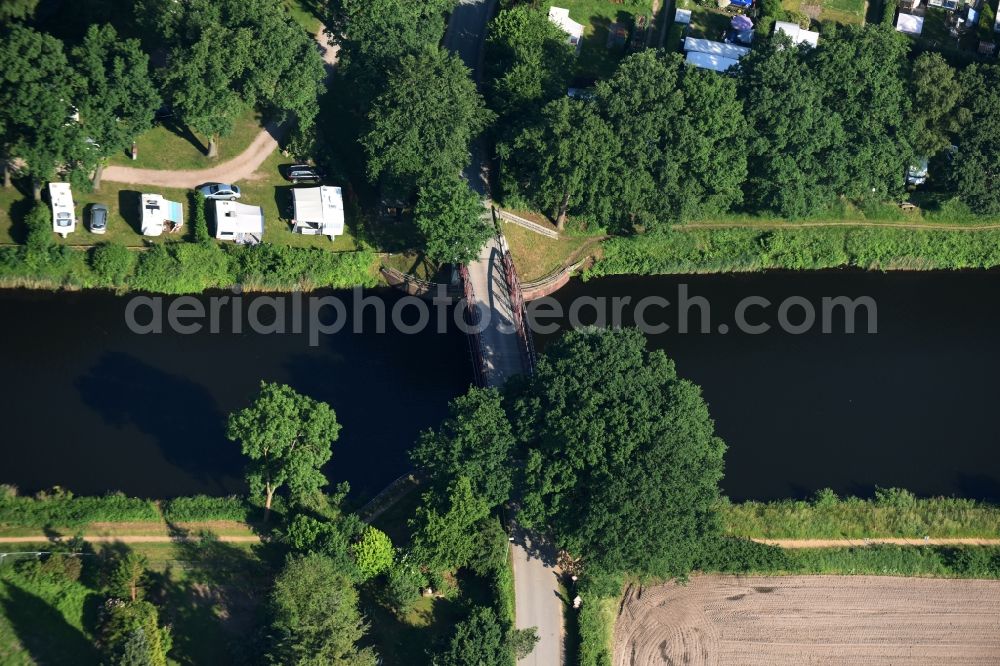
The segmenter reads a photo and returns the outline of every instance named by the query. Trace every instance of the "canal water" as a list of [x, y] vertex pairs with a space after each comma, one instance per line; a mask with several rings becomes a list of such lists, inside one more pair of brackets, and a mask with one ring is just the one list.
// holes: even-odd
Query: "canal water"
[[[868, 496], [876, 486], [904, 486], [922, 495], [947, 494], [1000, 501], [1000, 302], [1000, 273], [899, 273], [821, 272], [605, 279], [571, 283], [553, 297], [566, 310], [581, 298], [632, 298], [621, 310], [627, 325], [634, 304], [647, 295], [665, 298], [672, 306], [653, 305], [646, 310], [647, 323], [670, 323], [671, 329], [648, 339], [676, 360], [680, 374], [702, 386], [719, 434], [728, 443], [724, 489], [734, 500], [808, 496], [821, 487]], [[98, 292], [58, 293], [10, 291], [0, 293], [0, 418], [0, 482], [13, 483], [28, 492], [58, 484], [85, 495], [119, 489], [139, 496], [164, 497], [195, 493], [221, 494], [241, 491], [241, 456], [224, 434], [225, 415], [251, 401], [261, 379], [282, 382], [333, 406], [343, 427], [326, 473], [334, 483], [347, 479], [359, 498], [376, 491], [408, 468], [406, 452], [421, 430], [441, 421], [449, 399], [464, 391], [472, 378], [466, 343], [461, 333], [352, 334], [352, 323], [312, 348], [307, 334], [261, 335], [222, 323], [219, 333], [136, 335], [124, 324], [126, 298]], [[877, 306], [877, 334], [867, 334], [866, 311], [860, 308], [854, 334], [843, 333], [843, 316], [830, 317], [831, 333], [822, 333], [823, 297], [870, 297]], [[803, 334], [781, 332], [777, 306], [792, 296], [815, 305], [817, 324]], [[689, 300], [703, 297], [710, 307], [708, 332], [700, 333], [701, 311], [691, 305], [689, 333], [677, 332], [680, 285], [686, 285]], [[739, 332], [735, 317], [737, 306], [746, 297], [761, 297], [773, 305], [747, 308], [747, 322], [773, 327], [763, 335]], [[802, 322], [802, 301], [788, 312], [792, 324]], [[540, 349], [560, 333], [539, 333], [535, 338]], [[395, 291], [378, 291], [390, 306], [401, 297]], [[585, 305], [580, 318], [594, 317]]]
[[[472, 380], [466, 341], [462, 333], [404, 335], [400, 333], [353, 335], [353, 318], [341, 333], [322, 337], [319, 346], [311, 347], [307, 334], [256, 335], [244, 324], [242, 334], [232, 333], [231, 309], [221, 308], [219, 335], [205, 329], [195, 334], [132, 334], [124, 321], [127, 298], [99, 292], [56, 293], [11, 291], [0, 293], [0, 419], [0, 482], [13, 483], [28, 492], [58, 484], [82, 495], [118, 490], [139, 496], [164, 497], [195, 493], [222, 494], [242, 491], [242, 459], [237, 445], [225, 439], [225, 415], [250, 403], [262, 379], [284, 383], [333, 407], [343, 428], [325, 472], [334, 484], [347, 479], [358, 498], [375, 492], [409, 469], [406, 454], [421, 430], [439, 422], [446, 414], [448, 400], [464, 391]], [[391, 306], [401, 297], [397, 291], [374, 291]], [[143, 323], [151, 321], [152, 312], [143, 307], [135, 315]], [[350, 292], [335, 294], [348, 304], [347, 318], [352, 318]], [[255, 297], [245, 295], [242, 310], [246, 316]], [[273, 318], [263, 309], [258, 318], [265, 322]], [[290, 332], [291, 307], [286, 305], [287, 328]]]
[[[824, 486], [843, 494], [872, 495], [876, 486], [908, 488], [920, 495], [945, 494], [1000, 501], [1000, 273], [876, 273], [835, 271], [821, 272], [639, 278], [620, 277], [572, 283], [553, 296], [566, 309], [580, 297], [662, 296], [672, 306], [648, 308], [645, 320], [672, 326], [667, 332], [649, 337], [650, 343], [676, 360], [679, 374], [701, 385], [719, 434], [728, 445], [724, 490], [735, 500], [810, 496]], [[831, 333], [821, 332], [823, 297], [870, 297], [877, 306], [877, 334], [867, 334], [865, 309], [858, 309], [854, 334], [844, 333], [844, 316], [829, 316]], [[812, 305], [818, 320], [810, 331], [796, 335], [780, 331], [779, 304], [798, 296]], [[692, 305], [688, 333], [677, 332], [679, 289], [686, 284], [689, 298], [704, 297], [710, 306], [708, 332], [701, 334], [701, 312]], [[771, 325], [771, 330], [762, 334], [740, 333], [734, 324], [737, 305], [747, 297], [764, 297], [773, 305], [747, 308], [746, 323]], [[804, 304], [789, 309], [788, 319], [794, 326], [804, 321]], [[538, 336], [541, 348], [553, 335]], [[585, 307], [579, 317], [587, 321]]]

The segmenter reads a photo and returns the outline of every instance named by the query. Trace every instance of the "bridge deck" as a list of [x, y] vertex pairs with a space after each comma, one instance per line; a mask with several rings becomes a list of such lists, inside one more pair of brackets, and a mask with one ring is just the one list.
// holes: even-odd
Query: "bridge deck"
[[484, 325], [481, 334], [486, 380], [489, 386], [501, 387], [510, 376], [526, 373], [520, 342], [515, 328], [509, 287], [506, 281], [502, 260], [503, 250], [499, 245], [496, 238], [491, 238], [481, 250], [479, 260], [468, 265], [469, 277], [477, 300], [476, 305]]

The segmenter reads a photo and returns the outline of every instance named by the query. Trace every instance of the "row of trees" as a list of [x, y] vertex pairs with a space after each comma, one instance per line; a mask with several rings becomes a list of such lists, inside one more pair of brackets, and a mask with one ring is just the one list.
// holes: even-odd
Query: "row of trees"
[[[0, 27], [0, 118], [0, 158], [4, 158], [4, 186], [10, 186], [11, 167], [15, 160], [24, 174], [34, 179], [36, 199], [42, 182], [52, 179], [57, 169], [67, 167], [77, 176], [94, 173], [94, 185], [99, 187], [101, 168], [108, 157], [126, 150], [138, 135], [152, 126], [155, 111], [165, 102], [183, 124], [209, 137], [209, 157], [217, 155], [218, 139], [232, 130], [234, 119], [251, 107], [279, 120], [295, 117], [300, 132], [308, 132], [315, 122], [324, 74], [323, 64], [310, 36], [297, 26], [282, 4], [264, 0], [191, 0], [181, 3], [138, 3], [135, 18], [147, 33], [157, 35], [145, 49], [138, 38], [124, 38], [110, 25], [91, 25], [85, 34], [67, 43], [16, 20]], [[166, 48], [166, 66], [152, 72], [148, 52]], [[13, 18], [30, 18], [30, 3]]]
[[[827, 208], [841, 196], [855, 202], [884, 201], [903, 194], [905, 169], [922, 157], [940, 157], [938, 186], [958, 196], [978, 213], [1000, 213], [1000, 198], [992, 184], [995, 159], [994, 88], [1000, 69], [979, 64], [957, 73], [938, 53], [923, 53], [910, 61], [908, 41], [887, 26], [845, 28], [824, 38], [818, 48], [794, 47], [782, 36], [763, 42], [742, 60], [738, 75], [728, 76], [685, 66], [680, 55], [652, 49], [625, 59], [611, 79], [599, 82], [591, 100], [577, 100], [566, 97], [566, 53], [541, 12], [521, 7], [501, 13], [493, 23], [491, 105], [506, 122], [497, 132], [505, 198], [552, 213], [561, 227], [570, 212], [616, 230], [653, 229], [676, 221], [740, 211], [798, 218]], [[953, 143], [959, 146], [952, 162], [944, 159]]]
[[441, 47], [447, 13], [456, 5], [456, 0], [413, 2], [409, 0], [341, 0], [333, 4], [328, 24], [340, 45], [341, 60], [336, 87], [350, 97], [366, 159], [366, 176], [389, 197], [398, 195], [407, 200], [416, 191], [415, 221], [429, 256], [437, 261], [463, 263], [475, 257], [490, 232], [480, 219], [483, 211], [478, 196], [460, 174], [470, 164], [470, 145], [494, 120], [461, 58]]

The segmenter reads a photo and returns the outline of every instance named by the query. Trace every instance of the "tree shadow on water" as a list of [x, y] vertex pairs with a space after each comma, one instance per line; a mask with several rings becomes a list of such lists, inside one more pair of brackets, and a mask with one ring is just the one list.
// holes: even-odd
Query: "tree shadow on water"
[[221, 491], [225, 491], [218, 480], [220, 476], [237, 473], [241, 466], [238, 448], [228, 442], [224, 429], [225, 419], [212, 395], [204, 387], [185, 378], [167, 373], [127, 354], [115, 352], [104, 354], [95, 366], [74, 382], [83, 403], [102, 416], [106, 423], [119, 428], [130, 425], [151, 436], [165, 459], [203, 482], [211, 483]]
[[9, 622], [18, 639], [34, 661], [40, 664], [97, 664], [97, 654], [93, 645], [80, 630], [69, 624], [58, 610], [41, 598], [9, 582], [3, 582], [4, 592], [2, 598], [3, 613]]

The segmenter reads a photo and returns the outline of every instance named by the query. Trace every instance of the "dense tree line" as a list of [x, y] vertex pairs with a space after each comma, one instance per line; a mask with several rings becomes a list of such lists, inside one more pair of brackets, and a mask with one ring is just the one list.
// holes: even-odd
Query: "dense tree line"
[[887, 26], [847, 27], [823, 37], [818, 48], [794, 47], [783, 35], [757, 44], [733, 76], [686, 67], [680, 54], [649, 50], [626, 58], [611, 78], [597, 83], [592, 95], [581, 99], [567, 99], [563, 73], [570, 69], [541, 24], [544, 14], [522, 7], [502, 13], [494, 22], [490, 104], [508, 123], [497, 132], [504, 197], [513, 205], [526, 205], [550, 213], [561, 227], [569, 213], [613, 230], [656, 229], [677, 221], [740, 212], [795, 218], [821, 212], [843, 200], [863, 204], [895, 200], [904, 193], [906, 168], [924, 158], [931, 159], [934, 187], [965, 202], [976, 213], [1000, 212], [1000, 197], [993, 186], [996, 138], [994, 91], [999, 74], [995, 65], [975, 65], [959, 73], [935, 52], [910, 56], [908, 40]]
[[[10, 186], [12, 166], [34, 181], [37, 200], [42, 182], [55, 178], [57, 171], [68, 172], [75, 183], [83, 186], [92, 173], [94, 187], [100, 187], [101, 168], [108, 157], [126, 150], [139, 134], [152, 127], [156, 110], [166, 104], [182, 124], [209, 137], [208, 156], [216, 156], [219, 138], [231, 132], [235, 118], [252, 107], [277, 120], [295, 118], [299, 133], [310, 133], [315, 122], [324, 73], [322, 61], [310, 36], [297, 25], [282, 4], [264, 0], [186, 0], [182, 2], [135, 2], [135, 20], [127, 23], [132, 33], [155, 36], [142, 41], [135, 35], [123, 36], [111, 24], [94, 24], [64, 40], [31, 24], [34, 2], [17, 2], [0, 14], [0, 106], [0, 158], [4, 167], [4, 186]], [[166, 50], [166, 65], [153, 70], [148, 54], [158, 50]]]

